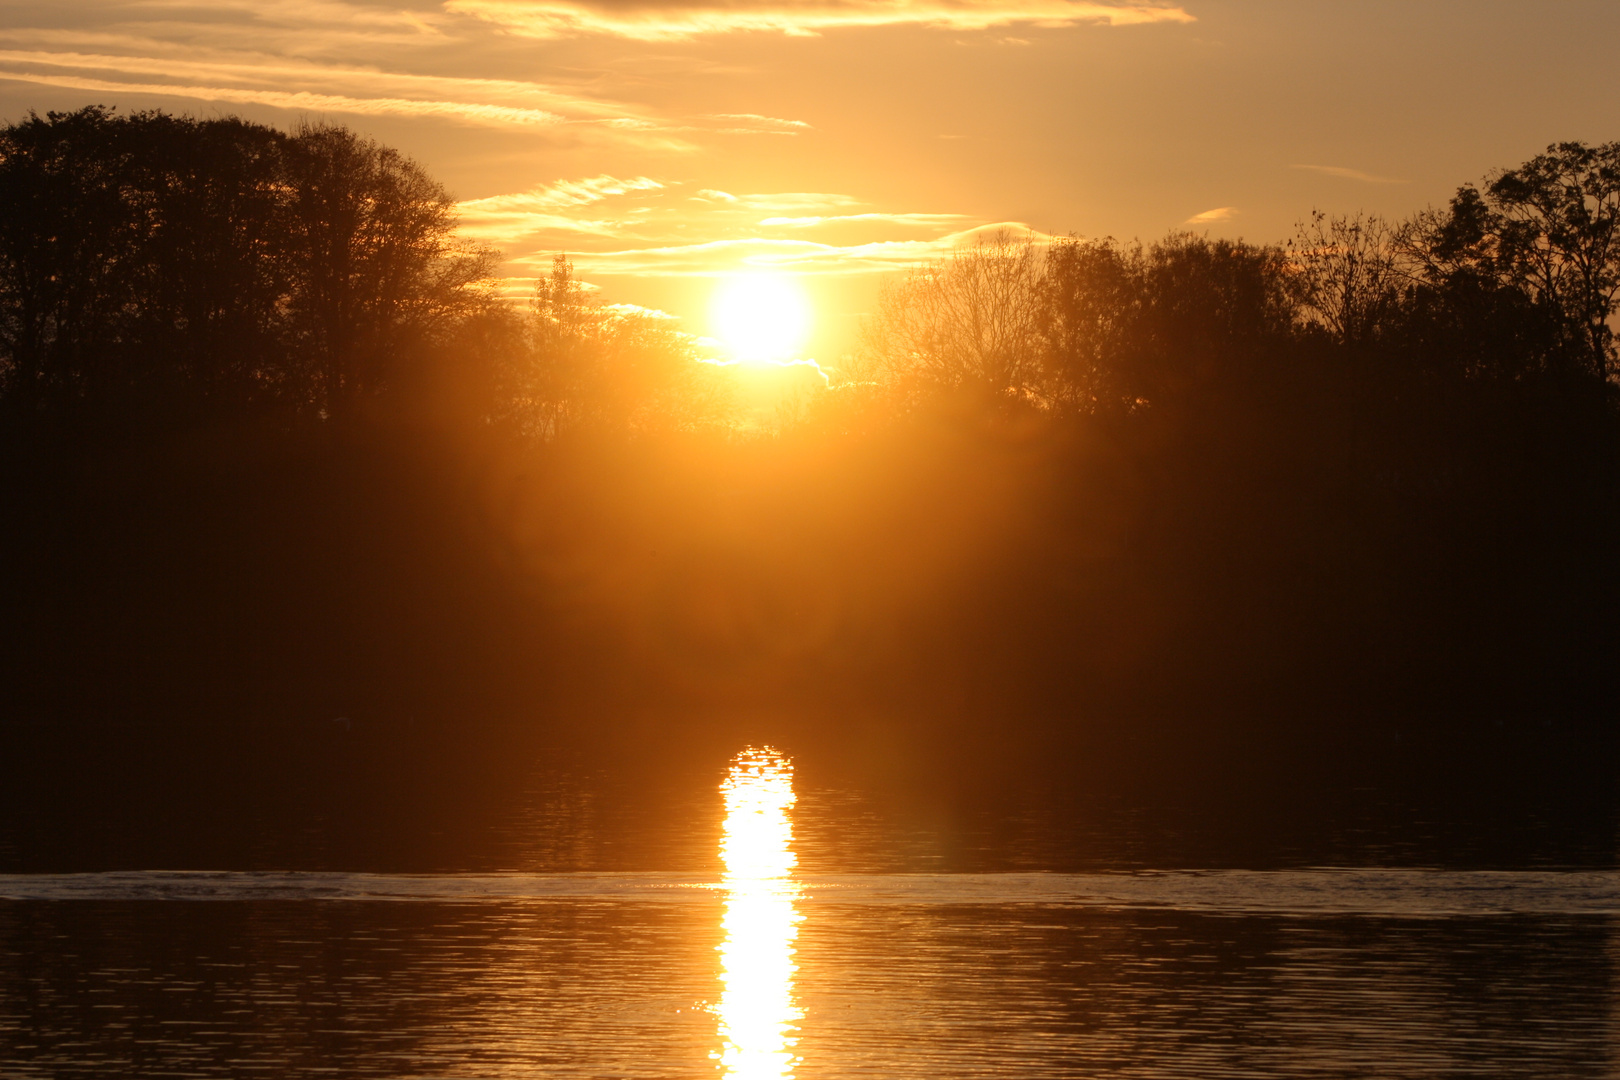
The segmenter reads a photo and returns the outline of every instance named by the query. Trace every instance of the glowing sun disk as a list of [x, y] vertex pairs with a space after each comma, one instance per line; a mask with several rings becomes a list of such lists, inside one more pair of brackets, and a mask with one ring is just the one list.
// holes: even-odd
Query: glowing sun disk
[[810, 307], [802, 290], [788, 278], [765, 274], [739, 274], [726, 279], [715, 292], [712, 303], [711, 318], [715, 334], [730, 350], [734, 359], [746, 361], [778, 361], [792, 359], [803, 346], [810, 326]]

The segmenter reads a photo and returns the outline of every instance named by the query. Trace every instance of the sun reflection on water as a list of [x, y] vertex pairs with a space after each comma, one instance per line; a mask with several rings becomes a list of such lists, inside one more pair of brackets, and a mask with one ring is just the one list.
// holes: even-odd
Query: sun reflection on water
[[803, 1016], [794, 1001], [794, 943], [800, 918], [794, 904], [798, 889], [790, 877], [796, 863], [789, 812], [795, 801], [791, 763], [774, 749], [748, 748], [736, 757], [722, 786], [726, 815], [720, 851], [725, 868], [723, 883], [727, 891], [723, 924], [726, 936], [720, 950], [723, 991], [717, 1009], [722, 1048], [716, 1055], [726, 1076], [744, 1080], [789, 1080], [795, 1067], [793, 1023]]

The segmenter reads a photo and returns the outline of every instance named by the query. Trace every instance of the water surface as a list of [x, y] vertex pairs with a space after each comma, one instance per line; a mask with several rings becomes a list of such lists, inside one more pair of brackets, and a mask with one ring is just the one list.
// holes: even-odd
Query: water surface
[[846, 872], [830, 866], [837, 821], [812, 826], [824, 846], [813, 860], [802, 857], [805, 805], [786, 759], [759, 750], [740, 755], [711, 794], [711, 861], [676, 870], [441, 873], [146, 871], [0, 875], [0, 1076], [171, 1076], [813, 1078], [1246, 1077], [1612, 1077], [1620, 1073], [1620, 872], [1608, 869], [1311, 868], [1079, 872]]

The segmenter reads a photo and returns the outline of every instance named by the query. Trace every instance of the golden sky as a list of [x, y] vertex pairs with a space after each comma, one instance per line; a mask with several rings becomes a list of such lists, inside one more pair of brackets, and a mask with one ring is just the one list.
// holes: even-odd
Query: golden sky
[[715, 275], [746, 267], [802, 275], [822, 314], [810, 350], [827, 357], [841, 350], [883, 276], [1002, 224], [1049, 233], [1155, 238], [1176, 227], [1276, 241], [1313, 208], [1405, 214], [1445, 199], [1457, 184], [1523, 160], [1556, 139], [1620, 140], [1620, 4], [1609, 0], [1337, 0], [1187, 0], [1182, 5], [1078, 0], [407, 0], [405, 4], [326, 0], [65, 0], [0, 8], [0, 116], [98, 104], [245, 116], [283, 126], [305, 117], [342, 122], [410, 153], [462, 200], [464, 229], [504, 249], [516, 291], [564, 250], [605, 298], [686, 315], [697, 333]]

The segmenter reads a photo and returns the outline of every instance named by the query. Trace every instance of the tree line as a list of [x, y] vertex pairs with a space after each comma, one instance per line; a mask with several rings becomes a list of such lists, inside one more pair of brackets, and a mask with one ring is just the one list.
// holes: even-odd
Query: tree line
[[0, 532], [11, 616], [0, 627], [0, 688], [9, 715], [363, 717], [435, 712], [449, 729], [471, 714], [627, 716], [657, 704], [900, 703], [920, 714], [1075, 729], [1105, 714], [1268, 708], [1277, 715], [1500, 711], [1612, 716], [1620, 521], [1614, 308], [1620, 280], [1620, 145], [1561, 144], [1406, 221], [1313, 214], [1288, 242], [1268, 245], [1176, 234], [1152, 243], [997, 236], [896, 278], [855, 350], [782, 408], [769, 429], [743, 428], [732, 383], [670, 319], [600, 302], [561, 254], [524, 305], [502, 298], [492, 253], [456, 239], [453, 201], [417, 164], [350, 131], [90, 109], [0, 127], [0, 497], [12, 528]]
[[[736, 418], [725, 380], [695, 363], [694, 338], [653, 314], [596, 303], [561, 254], [523, 312], [501, 302], [494, 289], [497, 253], [457, 240], [451, 197], [412, 160], [343, 128], [305, 123], [290, 133], [232, 118], [207, 120], [93, 107], [0, 127], [0, 392], [14, 415], [93, 410], [148, 418], [267, 405], [337, 418], [435, 368], [461, 383], [481, 421], [544, 442], [575, 428], [722, 430]], [[835, 368], [837, 392], [798, 410], [873, 424], [945, 393], [1059, 417], [1143, 411], [1261, 374], [1269, 363], [1318, 363], [1327, 353], [1389, 377], [1529, 383], [1603, 397], [1617, 368], [1612, 318], [1620, 288], [1620, 144], [1563, 143], [1406, 221], [1314, 213], [1286, 244], [1264, 245], [1177, 233], [1151, 244], [1069, 238], [1045, 244], [997, 235], [909, 273], [888, 288], [858, 347]]]
[[1150, 245], [1070, 238], [1042, 247], [1007, 233], [916, 270], [887, 291], [859, 356], [855, 380], [913, 400], [943, 391], [963, 392], [1060, 415], [1128, 413], [1207, 392], [1215, 385], [1260, 376], [1274, 363], [1310, 363], [1329, 353], [1375, 377], [1533, 384], [1599, 399], [1610, 394], [1617, 358], [1612, 321], [1620, 288], [1620, 144], [1562, 143], [1479, 186], [1464, 185], [1448, 205], [1395, 223], [1374, 215], [1313, 213], [1285, 244], [1261, 245], [1177, 233]]

